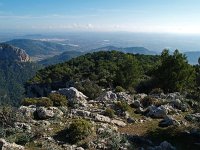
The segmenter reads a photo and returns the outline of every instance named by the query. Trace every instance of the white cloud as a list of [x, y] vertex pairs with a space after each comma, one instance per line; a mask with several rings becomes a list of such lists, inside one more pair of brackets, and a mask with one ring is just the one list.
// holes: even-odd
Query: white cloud
[[5, 18], [16, 19], [79, 19], [83, 18], [96, 17], [96, 15], [58, 15], [60, 14], [46, 15], [37, 16], [29, 15], [15, 15], [11, 14], [7, 15], [5, 13], [1, 15], [0, 14], [0, 18], [4, 18], [7, 19]]

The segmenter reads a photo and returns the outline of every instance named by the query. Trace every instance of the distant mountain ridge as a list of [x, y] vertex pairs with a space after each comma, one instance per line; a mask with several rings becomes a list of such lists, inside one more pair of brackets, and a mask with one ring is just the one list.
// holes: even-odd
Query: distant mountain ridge
[[0, 45], [0, 60], [15, 61], [22, 62], [26, 62], [30, 61], [30, 58], [28, 54], [22, 49], [12, 46], [8, 44], [3, 43], [1, 44]]
[[81, 55], [83, 55], [87, 53], [91, 53], [101, 51], [110, 51], [114, 50], [126, 53], [138, 54], [151, 55], [156, 55], [157, 53], [153, 51], [151, 51], [143, 47], [133, 47], [121, 48], [113, 46], [108, 46], [100, 48], [99, 48], [83, 52], [79, 51], [67, 51], [62, 53], [62, 54], [54, 56], [50, 58], [49, 58], [39, 61], [39, 63], [46, 66], [53, 65], [55, 64], [64, 62]]
[[44, 55], [44, 57], [48, 55], [52, 55], [52, 56], [60, 54], [65, 51], [71, 51], [77, 49], [76, 47], [68, 45], [65, 45], [53, 42], [43, 41], [39, 40], [25, 39], [13, 39], [15, 40], [7, 41], [6, 43], [20, 48], [25, 50], [31, 57], [35, 57]]
[[45, 66], [53, 65], [55, 64], [62, 63], [78, 56], [85, 54], [84, 52], [76, 51], [65, 51], [67, 52], [63, 52], [62, 54], [51, 57], [40, 61], [38, 63]]
[[111, 46], [105, 46], [107, 47], [103, 47], [92, 50], [89, 52], [104, 51], [110, 51], [114, 50], [119, 51], [126, 53], [139, 54], [151, 55], [155, 55], [159, 53], [152, 51], [151, 51], [144, 47], [124, 47], [126, 48]]

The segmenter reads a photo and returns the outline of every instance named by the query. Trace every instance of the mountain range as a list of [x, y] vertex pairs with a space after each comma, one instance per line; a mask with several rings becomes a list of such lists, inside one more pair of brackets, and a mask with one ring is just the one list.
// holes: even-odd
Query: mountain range
[[62, 53], [63, 52], [68, 51], [72, 51], [77, 49], [77, 47], [63, 44], [54, 42], [44, 41], [39, 40], [25, 39], [13, 39], [15, 40], [8, 41], [5, 43], [12, 45], [16, 47], [18, 47], [26, 51], [26, 53], [36, 60], [39, 60], [54, 56]]

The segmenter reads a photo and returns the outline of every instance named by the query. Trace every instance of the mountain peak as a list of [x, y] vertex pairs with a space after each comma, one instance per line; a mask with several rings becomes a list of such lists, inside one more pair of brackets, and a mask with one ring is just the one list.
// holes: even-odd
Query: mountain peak
[[30, 61], [30, 58], [28, 54], [22, 49], [12, 46], [8, 44], [3, 43], [1, 44], [0, 45], [0, 60], [6, 60], [13, 61], [22, 62], [26, 62]]

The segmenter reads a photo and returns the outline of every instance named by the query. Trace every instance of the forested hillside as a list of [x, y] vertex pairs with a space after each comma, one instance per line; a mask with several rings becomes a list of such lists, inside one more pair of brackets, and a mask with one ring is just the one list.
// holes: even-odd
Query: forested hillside
[[[31, 87], [31, 85], [35, 85], [44, 86], [48, 85], [54, 89], [65, 86], [70, 83], [71, 84], [80, 83], [83, 90], [88, 88], [82, 87], [86, 81], [91, 83], [86, 85], [89, 85], [97, 87], [108, 88], [114, 88], [117, 86], [121, 86], [127, 89], [134, 90], [133, 87], [137, 85], [141, 80], [145, 79], [148, 73], [158, 62], [160, 56], [125, 54], [121, 52], [113, 51], [108, 52], [100, 51], [101, 52], [90, 53], [70, 60], [70, 61], [52, 66], [50, 66], [38, 72], [35, 77], [31, 79], [27, 85], [27, 87]], [[32, 89], [28, 91], [36, 91]]]
[[0, 101], [1, 105], [2, 103], [14, 105], [19, 105], [20, 102], [23, 97], [25, 91], [24, 89], [24, 85], [27, 80], [31, 78], [40, 67], [40, 66], [34, 63], [26, 62], [28, 63], [20, 63], [5, 61], [0, 61]]

